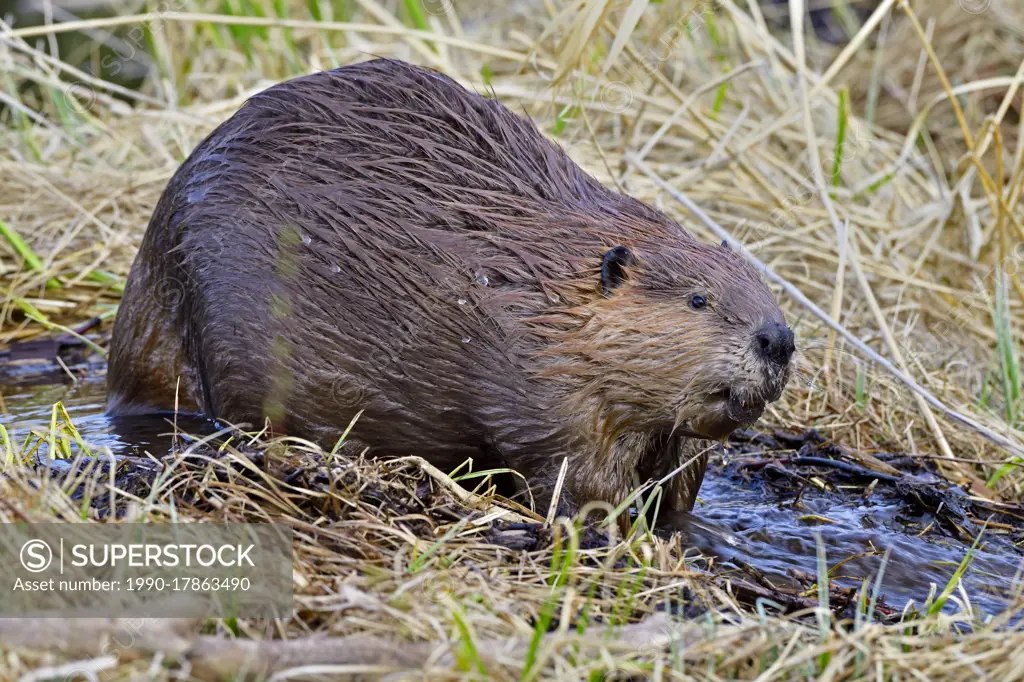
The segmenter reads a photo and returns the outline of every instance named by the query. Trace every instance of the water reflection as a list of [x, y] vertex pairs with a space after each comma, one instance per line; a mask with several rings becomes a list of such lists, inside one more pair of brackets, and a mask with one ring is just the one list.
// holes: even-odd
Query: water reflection
[[205, 419], [181, 415], [175, 420], [173, 415], [139, 415], [111, 417], [104, 414], [105, 390], [105, 375], [94, 371], [76, 383], [56, 384], [50, 383], [33, 385], [27, 381], [0, 385], [0, 408], [3, 412], [3, 421], [13, 442], [23, 443], [32, 431], [45, 434], [50, 427], [53, 405], [59, 401], [63, 404], [86, 443], [97, 452], [104, 452], [106, 447], [117, 456], [143, 456], [148, 452], [156, 457], [167, 454], [172, 448], [176, 422], [178, 431], [201, 436], [215, 432], [215, 424]]

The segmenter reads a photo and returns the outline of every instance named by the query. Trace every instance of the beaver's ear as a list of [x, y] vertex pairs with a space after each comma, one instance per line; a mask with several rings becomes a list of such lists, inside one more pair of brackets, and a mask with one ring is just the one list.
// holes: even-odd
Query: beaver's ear
[[606, 296], [610, 295], [611, 291], [623, 282], [626, 277], [626, 268], [632, 264], [633, 256], [630, 250], [623, 246], [616, 246], [608, 251], [604, 256], [601, 269], [601, 283], [602, 293]]

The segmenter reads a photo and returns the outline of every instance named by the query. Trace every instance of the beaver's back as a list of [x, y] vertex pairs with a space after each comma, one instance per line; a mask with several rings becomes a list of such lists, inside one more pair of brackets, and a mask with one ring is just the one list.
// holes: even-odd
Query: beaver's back
[[616, 243], [662, 242], [673, 229], [659, 214], [631, 199], [610, 192], [584, 173], [530, 124], [494, 101], [470, 93], [442, 75], [394, 61], [378, 60], [289, 81], [257, 95], [199, 146], [172, 179], [153, 216], [129, 280], [115, 327], [110, 363], [110, 408], [113, 413], [173, 408], [176, 393], [181, 408], [259, 427], [268, 416], [276, 430], [331, 443], [360, 409], [359, 442], [403, 453], [444, 451], [453, 462], [482, 453], [491, 441], [532, 446], [558, 436], [551, 409], [558, 394], [536, 388], [530, 356], [542, 342], [521, 319], [570, 305], [575, 287], [594, 288], [601, 254]]

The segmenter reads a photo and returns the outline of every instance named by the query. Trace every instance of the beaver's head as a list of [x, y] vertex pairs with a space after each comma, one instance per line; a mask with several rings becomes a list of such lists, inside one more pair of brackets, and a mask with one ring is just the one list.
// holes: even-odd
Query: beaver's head
[[587, 321], [562, 348], [589, 365], [588, 378], [577, 394], [600, 411], [605, 438], [636, 430], [680, 433], [712, 439], [723, 438], [738, 428], [755, 422], [768, 404], [779, 398], [790, 376], [795, 337], [773, 295], [754, 266], [726, 246], [707, 245], [689, 237], [668, 249], [643, 245], [613, 247], [603, 256], [598, 290], [586, 305]]

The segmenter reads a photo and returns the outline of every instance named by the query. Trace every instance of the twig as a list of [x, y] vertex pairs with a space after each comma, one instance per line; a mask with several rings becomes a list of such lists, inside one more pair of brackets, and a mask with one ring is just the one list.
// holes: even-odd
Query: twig
[[[472, 508], [479, 509], [488, 515], [500, 511], [505, 512], [502, 516], [508, 520], [513, 520], [521, 522], [543, 522], [543, 518], [534, 514], [525, 508], [510, 501], [506, 501], [504, 506], [497, 506], [485, 497], [473, 493], [466, 490], [442, 471], [417, 455], [390, 460], [391, 464], [406, 462], [412, 463], [421, 468], [425, 474], [436, 481], [455, 496], [460, 503]], [[516, 506], [516, 511], [507, 509], [512, 503]]]
[[[5, 32], [5, 37], [22, 38], [83, 30], [100, 27], [107, 28], [135, 24], [150, 25], [155, 22], [206, 23], [217, 25], [255, 26], [273, 28], [307, 29], [323, 32], [360, 32], [423, 39], [496, 57], [514, 60], [522, 60], [525, 54], [477, 42], [428, 31], [417, 30], [401, 26], [384, 26], [379, 24], [287, 19], [269, 17], [239, 16], [185, 12], [156, 12], [150, 13], [102, 18], [26, 27]], [[544, 59], [541, 64], [547, 67], [555, 66]]]
[[[302, 674], [328, 673], [372, 680], [385, 673], [419, 669], [432, 664], [450, 667], [455, 663], [447, 642], [400, 642], [377, 636], [311, 637], [292, 640], [247, 640], [195, 634], [196, 621], [181, 619], [67, 619], [59, 621], [12, 619], [0, 619], [0, 647], [57, 650], [71, 656], [97, 656], [112, 648], [119, 661], [135, 660], [163, 653], [168, 659], [189, 661], [191, 678], [211, 682], [225, 680], [285, 679]], [[674, 622], [663, 612], [632, 625], [589, 628], [585, 635], [554, 632], [544, 636], [545, 646], [563, 645], [582, 651], [612, 650], [631, 651], [692, 645], [704, 636], [700, 626]], [[487, 667], [521, 668], [529, 638], [512, 640], [479, 641], [478, 648]], [[131, 640], [128, 648], [118, 649], [117, 642]]]

